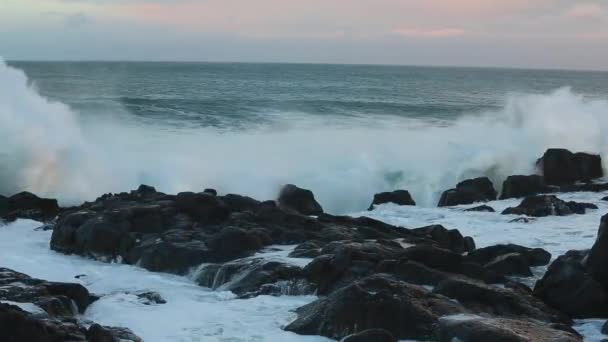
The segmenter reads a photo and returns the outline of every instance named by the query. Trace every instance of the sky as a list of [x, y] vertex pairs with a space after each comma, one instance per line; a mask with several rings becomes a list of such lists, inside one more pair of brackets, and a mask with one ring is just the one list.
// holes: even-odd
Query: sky
[[345, 63], [474, 66], [608, 70], [608, 0], [0, 0], [0, 56], [10, 60], [139, 60]]

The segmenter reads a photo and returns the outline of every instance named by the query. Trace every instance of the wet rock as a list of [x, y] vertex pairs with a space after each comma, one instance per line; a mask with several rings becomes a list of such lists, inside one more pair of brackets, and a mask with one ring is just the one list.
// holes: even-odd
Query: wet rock
[[181, 192], [175, 198], [175, 205], [178, 210], [187, 213], [198, 221], [204, 223], [216, 223], [226, 219], [230, 213], [225, 204], [216, 196], [206, 193]]
[[318, 215], [323, 213], [323, 210], [321, 206], [315, 199], [313, 193], [309, 190], [300, 188], [292, 184], [286, 184], [281, 190], [278, 198], [278, 202], [281, 207], [293, 210], [304, 215]]
[[216, 190], [212, 188], [207, 188], [205, 189], [204, 189], [203, 193], [209, 194], [215, 196], [217, 196], [217, 190]]
[[233, 194], [228, 194], [221, 197], [221, 199], [231, 212], [254, 211], [258, 210], [260, 208], [261, 202], [258, 201], [250, 197]]
[[452, 314], [461, 313], [465, 311], [462, 307], [444, 297], [435, 295], [421, 287], [393, 280], [383, 275], [376, 275], [353, 283], [323, 298], [297, 309], [298, 318], [284, 329], [303, 335], [320, 335], [335, 339], [340, 339], [351, 334], [374, 328], [387, 330], [395, 337], [399, 339], [407, 339], [428, 340], [432, 338], [435, 325], [441, 316]]
[[415, 206], [416, 204], [407, 190], [396, 190], [391, 192], [384, 192], [375, 194], [372, 202], [368, 210], [373, 210], [375, 205], [379, 205], [387, 203], [393, 203], [399, 205], [404, 205]]
[[486, 264], [485, 263], [485, 268], [496, 272], [501, 274], [513, 276], [517, 276], [528, 277], [533, 275], [530, 269], [530, 265], [527, 258], [520, 254], [516, 253], [511, 253], [496, 257], [495, 259]]
[[435, 242], [435, 244], [441, 248], [448, 249], [457, 253], [461, 253], [471, 251], [475, 249], [475, 245], [474, 240], [470, 237], [463, 237], [459, 231], [455, 229], [447, 229], [440, 225], [433, 225], [414, 229], [413, 228], [412, 233], [429, 239]]
[[485, 205], [481, 205], [481, 206], [474, 207], [472, 208], [466, 209], [463, 211], [470, 212], [495, 212], [495, 211], [492, 207]]
[[383, 329], [369, 329], [358, 333], [350, 335], [344, 338], [341, 342], [398, 342], [396, 338], [388, 331]]
[[596, 240], [589, 253], [587, 264], [588, 268], [594, 279], [603, 285], [608, 289], [608, 215], [604, 215], [601, 219]]
[[166, 304], [167, 302], [158, 292], [152, 291], [142, 291], [144, 292], [139, 292], [134, 294], [140, 299], [142, 303], [146, 305], [161, 304]]
[[608, 293], [605, 288], [601, 283], [594, 279], [589, 271], [583, 263], [583, 259], [587, 256], [587, 252], [583, 251], [570, 251], [564, 255], [557, 258], [549, 267], [543, 278], [536, 283], [534, 290], [534, 294], [550, 305], [576, 318], [608, 317]]
[[29, 192], [22, 192], [9, 197], [0, 196], [0, 217], [10, 221], [20, 218], [41, 221], [49, 221], [56, 217], [59, 212], [59, 207], [56, 199], [41, 198]]
[[143, 340], [137, 336], [130, 330], [128, 328], [114, 327], [102, 326], [98, 324], [94, 324], [89, 327], [86, 333], [87, 341], [90, 342], [143, 342]]
[[468, 253], [466, 257], [467, 260], [483, 264], [491, 262], [498, 257], [510, 254], [518, 254], [524, 256], [530, 266], [543, 266], [548, 264], [551, 259], [551, 254], [543, 249], [539, 248], [530, 248], [513, 244], [500, 244], [477, 249]]
[[314, 258], [321, 255], [321, 251], [322, 245], [320, 242], [314, 241], [309, 241], [298, 245], [294, 249], [289, 255], [289, 257], [298, 258]]
[[[206, 265], [197, 273], [196, 280], [199, 285], [211, 288], [217, 290], [231, 291], [240, 296], [252, 297], [260, 294], [293, 295], [302, 295], [312, 293], [312, 288], [306, 285], [303, 278], [302, 268], [276, 261], [270, 261], [256, 258], [239, 260], [219, 265]], [[273, 293], [272, 289], [269, 285], [277, 284], [279, 293]]]
[[486, 177], [480, 177], [482, 178], [469, 179], [457, 184], [456, 188], [445, 191], [440, 198], [438, 205], [439, 207], [452, 206], [464, 204], [471, 204], [477, 202], [485, 202], [495, 200], [497, 197], [497, 193], [493, 186], [492, 182]]
[[74, 322], [66, 321], [35, 318], [29, 313], [16, 306], [0, 303], [0, 341], [18, 341], [39, 342], [86, 341], [86, 337], [83, 328], [79, 326]]
[[527, 197], [516, 207], [511, 207], [506, 209], [501, 213], [504, 215], [524, 215], [537, 217], [552, 216], [565, 216], [575, 214], [584, 214], [587, 209], [598, 209], [595, 205], [586, 203], [566, 202], [553, 195], [540, 195], [536, 196]]
[[550, 307], [535, 297], [527, 290], [520, 287], [502, 288], [463, 278], [453, 278], [442, 282], [433, 289], [434, 293], [440, 294], [456, 300], [469, 310], [476, 313], [484, 313], [503, 317], [519, 319], [532, 319], [544, 322], [571, 324], [569, 318], [560, 312]]
[[536, 341], [541, 342], [577, 342], [582, 341], [582, 337], [575, 332], [570, 330], [566, 331], [557, 326], [549, 324], [544, 324], [536, 321], [481, 317], [474, 315], [461, 314], [450, 316], [442, 317], [439, 321], [437, 336], [436, 340], [440, 342], [448, 342], [459, 341], [466, 342], [489, 341], [518, 342]]
[[541, 171], [547, 184], [556, 185], [561, 185], [574, 183], [580, 181], [588, 181], [593, 179], [602, 177], [603, 173], [601, 161], [601, 156], [584, 153], [573, 153], [565, 149], [548, 149], [542, 157], [537, 161], [537, 165]]
[[500, 196], [501, 200], [505, 199], [525, 197], [545, 193], [553, 192], [557, 189], [546, 184], [543, 177], [538, 175], [514, 175], [508, 177], [503, 183], [502, 192]]

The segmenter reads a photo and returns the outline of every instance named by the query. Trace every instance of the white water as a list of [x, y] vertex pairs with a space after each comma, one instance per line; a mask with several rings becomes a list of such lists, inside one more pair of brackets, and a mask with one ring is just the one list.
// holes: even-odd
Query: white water
[[442, 191], [469, 177], [488, 174], [499, 185], [507, 175], [532, 173], [534, 161], [549, 147], [565, 147], [577, 151], [606, 152], [608, 102], [599, 100], [587, 100], [565, 88], [543, 95], [523, 95], [508, 97], [502, 110], [490, 113], [474, 113], [449, 124], [439, 125], [428, 121], [396, 118], [380, 122], [357, 121], [338, 127], [320, 119], [269, 131], [260, 129], [240, 132], [222, 132], [211, 129], [195, 129], [171, 130], [166, 127], [137, 124], [118, 115], [81, 115], [64, 105], [41, 97], [22, 72], [0, 62], [0, 136], [4, 137], [0, 149], [0, 161], [5, 167], [0, 169], [0, 192], [24, 190], [58, 198], [64, 203], [93, 199], [103, 193], [125, 191], [145, 182], [169, 193], [215, 187], [222, 193], [235, 192], [263, 199], [274, 198], [281, 184], [290, 182], [313, 190], [321, 203], [329, 212], [340, 213], [362, 210], [368, 206], [374, 193], [397, 188], [409, 189], [419, 204], [433, 207]]

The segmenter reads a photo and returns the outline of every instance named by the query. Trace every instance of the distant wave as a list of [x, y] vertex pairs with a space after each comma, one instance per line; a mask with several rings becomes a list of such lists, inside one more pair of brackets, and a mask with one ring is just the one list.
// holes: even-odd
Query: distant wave
[[21, 71], [0, 63], [0, 133], [4, 139], [0, 151], [0, 194], [26, 189], [43, 195], [59, 197], [64, 203], [93, 199], [101, 193], [122, 191], [147, 183], [167, 192], [215, 187], [222, 193], [237, 192], [263, 199], [273, 198], [281, 184], [289, 182], [312, 189], [326, 209], [332, 212], [350, 212], [366, 208], [375, 192], [400, 188], [409, 189], [418, 203], [434, 206], [440, 193], [464, 178], [486, 175], [499, 184], [507, 175], [532, 173], [534, 160], [548, 147], [564, 147], [577, 151], [600, 152], [607, 158], [608, 101], [590, 100], [565, 88], [541, 95], [512, 95], [506, 99], [504, 108], [483, 113], [471, 113], [455, 121], [439, 126], [427, 121], [392, 117], [373, 127], [369, 122], [355, 120], [346, 128], [327, 125], [321, 120], [310, 123], [300, 122], [271, 129], [254, 129], [227, 132], [212, 128], [186, 128], [169, 130], [157, 125], [147, 125], [123, 119], [115, 115], [82, 115], [65, 104], [48, 100], [40, 95]]

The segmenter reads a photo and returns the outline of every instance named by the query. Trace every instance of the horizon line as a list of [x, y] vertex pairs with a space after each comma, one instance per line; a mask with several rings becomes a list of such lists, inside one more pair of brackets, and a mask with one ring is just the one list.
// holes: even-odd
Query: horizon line
[[380, 63], [359, 63], [353, 62], [349, 63], [329, 62], [304, 62], [282, 61], [240, 61], [194, 60], [163, 60], [117, 59], [82, 59], [78, 60], [62, 59], [5, 59], [5, 63], [154, 63], [197, 64], [264, 64], [268, 65], [272, 64], [285, 65], [317, 65], [340, 66], [365, 66], [388, 67], [440, 68], [480, 69], [532, 71], [530, 70], [543, 71], [582, 72], [593, 72], [608, 73], [608, 68], [604, 69], [576, 68], [546, 67], [537, 67], [531, 66], [527, 67], [511, 66], [485, 66], [463, 65], [435, 64], [412, 64]]

